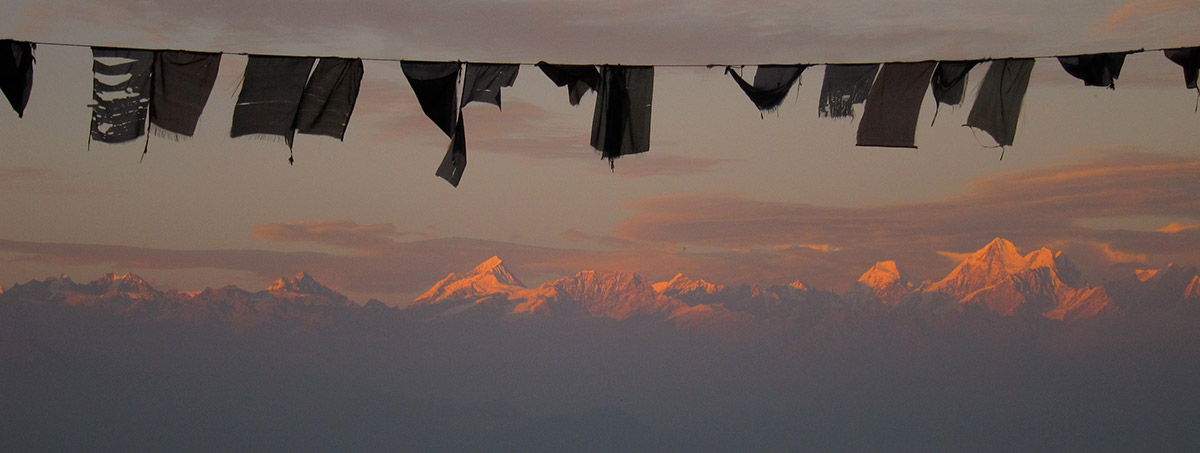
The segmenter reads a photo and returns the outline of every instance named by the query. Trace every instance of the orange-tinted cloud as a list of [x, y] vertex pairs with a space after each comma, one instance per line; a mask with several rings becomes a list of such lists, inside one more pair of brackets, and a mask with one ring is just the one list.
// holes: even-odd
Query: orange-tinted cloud
[[1104, 21], [1094, 27], [1091, 32], [1102, 35], [1136, 31], [1142, 29], [1149, 21], [1170, 14], [1196, 10], [1198, 8], [1195, 3], [1182, 0], [1129, 0], [1106, 17]]
[[[1007, 237], [1022, 247], [1079, 243], [1078, 247], [1094, 248], [1099, 243], [1109, 244], [1110, 253], [1102, 255], [1104, 260], [1113, 263], [1156, 261], [1200, 262], [1200, 230], [1186, 230], [1173, 234], [1139, 231], [1093, 229], [1076, 225], [1078, 220], [1098, 217], [1153, 216], [1177, 217], [1182, 213], [1200, 212], [1200, 158], [1180, 158], [1126, 153], [1087, 163], [1013, 173], [969, 184], [962, 195], [939, 201], [869, 207], [830, 207], [791, 203], [755, 201], [717, 194], [674, 195], [650, 198], [629, 204], [635, 215], [617, 228], [616, 236], [636, 240], [737, 249], [768, 248], [780, 243], [841, 244], [840, 256], [851, 262], [897, 258], [911, 270], [934, 269], [946, 266], [946, 258], [973, 251], [997, 236]], [[825, 263], [813, 262], [802, 267], [807, 271]]]
[[1200, 224], [1183, 224], [1174, 222], [1158, 229], [1157, 232], [1168, 233], [1178, 233], [1187, 230], [1191, 230], [1200, 229]]
[[259, 225], [252, 229], [251, 235], [260, 240], [276, 242], [305, 242], [357, 249], [376, 247], [393, 243], [396, 239], [406, 236], [425, 236], [421, 233], [401, 232], [392, 224], [382, 224], [360, 225], [350, 220], [339, 220], [335, 221], [302, 221], [286, 223], [271, 223]]
[[1098, 247], [1108, 261], [1112, 263], [1145, 263], [1148, 259], [1147, 254], [1130, 253], [1114, 249], [1110, 243], [1102, 243], [1097, 245]]

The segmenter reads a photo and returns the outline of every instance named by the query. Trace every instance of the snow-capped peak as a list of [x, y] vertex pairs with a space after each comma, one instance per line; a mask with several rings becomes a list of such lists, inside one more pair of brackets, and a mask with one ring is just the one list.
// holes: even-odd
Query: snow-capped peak
[[873, 288], [879, 288], [887, 286], [897, 282], [901, 280], [901, 275], [895, 261], [889, 260], [875, 263], [870, 269], [862, 274], [857, 281]]
[[511, 295], [515, 292], [525, 289], [525, 285], [516, 277], [508, 271], [499, 257], [493, 256], [478, 265], [466, 274], [451, 273], [431, 287], [428, 291], [414, 299], [411, 306], [418, 306], [446, 300], [460, 300], [473, 299], [494, 294]]
[[1135, 269], [1135, 276], [1138, 281], [1144, 283], [1148, 281], [1160, 272], [1156, 269]]
[[698, 292], [709, 295], [715, 294], [719, 292], [724, 288], [720, 285], [716, 285], [703, 280], [694, 280], [684, 276], [682, 273], [678, 273], [670, 281], [655, 283], [652, 286], [655, 291], [669, 296], [675, 296], [681, 294], [689, 294]]
[[[1027, 260], [1018, 253], [1016, 247], [1008, 240], [1001, 238], [995, 238], [983, 248], [977, 251], [963, 261], [949, 274], [942, 280], [932, 284], [925, 291], [930, 292], [942, 292], [961, 297], [981, 288], [995, 284], [1011, 275], [1027, 269]], [[1036, 252], [1030, 255], [1032, 259], [1040, 254]]]
[[504, 265], [502, 260], [497, 256], [493, 256], [475, 267], [471, 272], [467, 274], [468, 278], [478, 276], [488, 275], [499, 283], [508, 285], [524, 287], [525, 285], [511, 273]]
[[268, 291], [275, 292], [289, 292], [299, 294], [324, 294], [331, 291], [323, 285], [315, 281], [311, 275], [303, 271], [290, 278], [284, 277], [279, 278], [267, 288]]
[[1200, 299], [1200, 275], [1198, 275], [1193, 277], [1193, 278], [1184, 292], [1184, 299]]

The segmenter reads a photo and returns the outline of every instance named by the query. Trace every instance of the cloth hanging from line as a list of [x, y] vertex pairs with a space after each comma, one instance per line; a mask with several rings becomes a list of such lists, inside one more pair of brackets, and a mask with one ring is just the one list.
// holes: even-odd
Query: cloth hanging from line
[[915, 131], [922, 102], [937, 64], [932, 61], [909, 63], [889, 63], [883, 64], [867, 97], [863, 115], [857, 131], [857, 146], [902, 147], [915, 148]]
[[455, 187], [458, 186], [466, 167], [466, 147], [464, 126], [460, 110], [457, 120], [454, 134], [451, 138], [451, 142], [442, 162], [436, 171], [435, 175], [444, 179]]
[[854, 117], [852, 105], [864, 102], [870, 91], [880, 65], [876, 63], [870, 64], [840, 64], [826, 65], [824, 79], [819, 102], [819, 116], [836, 118], [841, 117]]
[[152, 87], [152, 75], [156, 52], [147, 50], [92, 47], [94, 83], [90, 139], [106, 143], [121, 143], [131, 141], [145, 134]]
[[577, 106], [585, 93], [589, 90], [595, 91], [599, 89], [601, 76], [594, 65], [561, 65], [551, 64], [541, 61], [536, 66], [559, 87], [568, 86], [569, 101], [572, 106]]
[[221, 57], [221, 53], [202, 53], [182, 51], [159, 51], [156, 56], [154, 67], [153, 88], [149, 112], [151, 127], [157, 134], [176, 138], [193, 136], [200, 117], [209, 98], [217, 77]]
[[624, 155], [646, 152], [650, 147], [650, 140], [654, 71], [653, 66], [613, 66], [607, 65], [602, 67], [600, 84], [594, 113], [591, 140], [592, 147], [602, 152], [602, 157], [609, 160], [611, 169], [614, 159]]
[[411, 86], [424, 113], [449, 137], [453, 136], [458, 113], [457, 94], [457, 84], [461, 65], [456, 62], [438, 62], [402, 61], [401, 65], [403, 73]]
[[297, 132], [305, 134], [330, 136], [339, 140], [343, 139], [358, 96], [364, 72], [361, 59], [333, 58], [321, 57], [318, 62], [304, 89], [299, 105], [295, 121]]
[[516, 64], [497, 64], [467, 63], [463, 79], [463, 88], [460, 105], [462, 107], [473, 101], [485, 102], [501, 107], [501, 88], [513, 86], [515, 82], [520, 66]]
[[985, 76], [968, 117], [966, 125], [986, 132], [1001, 146], [1012, 146], [1023, 99], [1027, 90], [1034, 62], [1033, 58], [996, 60], [992, 62]]
[[980, 61], [943, 61], [938, 63], [930, 82], [935, 101], [939, 104], [945, 104], [953, 106], [962, 104], [969, 72]]
[[1118, 79], [1127, 53], [1119, 53], [1105, 53], [1069, 56], [1062, 56], [1058, 57], [1059, 62], [1067, 73], [1084, 81], [1085, 86], [1092, 86], [1107, 87], [1111, 89], [1115, 89], [1114, 79]]
[[445, 156], [435, 173], [456, 187], [461, 179], [466, 166], [466, 147], [460, 105], [458, 101], [458, 81], [462, 64], [455, 62], [434, 62], [402, 61], [401, 66], [424, 112], [451, 140]]
[[237, 137], [258, 134], [281, 137], [290, 148], [294, 140], [295, 124], [298, 109], [315, 57], [290, 57], [251, 55], [248, 59], [238, 100], [233, 113], [233, 120], [230, 137]]
[[731, 67], [726, 67], [726, 73], [730, 74], [738, 85], [761, 112], [771, 112], [777, 109], [783, 102], [791, 88], [800, 78], [802, 73], [809, 66], [803, 65], [759, 65], [756, 70], [753, 85], [747, 83], [740, 75], [733, 71]]
[[19, 118], [23, 118], [23, 114], [30, 97], [33, 79], [34, 52], [35, 44], [28, 42], [22, 42], [5, 39], [0, 41], [0, 89], [6, 97]]
[[1186, 87], [1190, 89], [1197, 89], [1197, 82], [1200, 75], [1200, 47], [1191, 47], [1189, 48], [1168, 49], [1163, 51], [1166, 57], [1183, 68]]

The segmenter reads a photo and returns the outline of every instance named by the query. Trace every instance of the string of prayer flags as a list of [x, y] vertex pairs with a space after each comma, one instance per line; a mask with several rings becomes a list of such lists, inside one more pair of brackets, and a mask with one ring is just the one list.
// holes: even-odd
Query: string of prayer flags
[[1069, 56], [1062, 56], [1058, 57], [1059, 62], [1067, 73], [1084, 81], [1085, 86], [1092, 86], [1107, 87], [1111, 89], [1115, 89], [1114, 79], [1118, 79], [1127, 53], [1120, 53], [1105, 53]]
[[984, 78], [973, 106], [969, 114], [966, 125], [983, 131], [989, 134], [999, 146], [1011, 146], [1014, 141], [1017, 123], [1024, 97], [1027, 90], [1034, 62], [1032, 58], [996, 60], [992, 62]]
[[364, 73], [362, 59], [333, 58], [322, 57], [318, 61], [305, 87], [298, 106], [295, 121], [295, 127], [298, 133], [314, 135], [323, 135], [343, 140], [351, 116], [355, 106]]
[[33, 52], [35, 47], [34, 43], [2, 39], [0, 43], [0, 91], [2, 91], [19, 118], [23, 118], [23, 114], [29, 100], [32, 88], [34, 57]]
[[202, 53], [182, 51], [158, 51], [154, 62], [153, 87], [149, 112], [151, 129], [157, 135], [176, 139], [193, 136], [201, 115], [209, 98], [217, 77], [221, 57], [221, 53]]
[[602, 153], [602, 158], [608, 159], [612, 169], [614, 159], [624, 155], [646, 152], [650, 147], [650, 140], [654, 71], [653, 66], [627, 66], [605, 65], [600, 72], [601, 78], [593, 119], [591, 146]]
[[854, 117], [852, 105], [865, 102], [880, 66], [877, 62], [870, 64], [840, 64], [826, 65], [824, 78], [818, 108], [819, 116], [836, 118], [843, 117]]
[[93, 97], [90, 139], [106, 143], [122, 143], [131, 141], [145, 134], [152, 87], [151, 81], [155, 57], [155, 51], [146, 50], [94, 47], [93, 52]]
[[595, 91], [599, 89], [601, 76], [594, 65], [559, 65], [547, 63], [543, 61], [536, 64], [550, 80], [560, 87], [568, 86], [569, 101], [572, 106], [578, 106], [584, 94], [590, 90]]
[[922, 102], [938, 62], [928, 61], [912, 63], [885, 63], [880, 69], [867, 97], [863, 115], [857, 131], [857, 146], [898, 147], [915, 148], [915, 131]]
[[290, 57], [249, 55], [241, 89], [233, 114], [233, 121], [230, 136], [235, 138], [243, 136], [280, 137], [291, 148], [294, 138], [297, 113], [315, 57]]
[[726, 67], [725, 72], [731, 75], [737, 84], [761, 112], [773, 112], [781, 105], [791, 88], [800, 78], [802, 73], [809, 66], [803, 65], [759, 65], [756, 71], [753, 84], [749, 84], [737, 73], [733, 71], [731, 67]]

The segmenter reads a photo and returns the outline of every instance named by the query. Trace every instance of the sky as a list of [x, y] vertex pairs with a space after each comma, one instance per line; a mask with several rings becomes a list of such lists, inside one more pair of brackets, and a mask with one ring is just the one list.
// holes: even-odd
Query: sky
[[984, 67], [971, 72], [966, 106], [938, 111], [927, 95], [918, 122], [916, 150], [855, 147], [857, 121], [816, 116], [823, 66], [810, 67], [778, 112], [762, 116], [723, 71], [723, 64], [864, 62], [1052, 55], [1200, 45], [1200, 4], [1183, 0], [966, 2], [861, 0], [840, 2], [730, 1], [256, 1], [5, 1], [0, 36], [37, 42], [275, 54], [463, 61], [718, 65], [714, 67], [663, 67], [656, 69], [651, 152], [617, 160], [613, 172], [588, 145], [594, 94], [573, 108], [564, 93], [535, 68], [523, 65], [514, 87], [503, 91], [504, 109], [477, 103], [464, 109], [470, 163], [457, 189], [433, 175], [445, 152], [446, 138], [421, 112], [397, 62], [367, 61], [359, 100], [344, 140], [298, 135], [293, 167], [283, 144], [227, 137], [245, 56], [227, 55], [195, 138], [179, 142], [153, 137], [141, 163], [142, 143], [87, 144], [92, 73], [88, 48], [39, 45], [32, 97], [24, 118], [0, 111], [0, 207], [0, 286], [66, 273], [84, 282], [106, 272], [135, 272], [159, 287], [193, 290], [233, 283], [252, 290], [300, 270], [361, 302], [371, 298], [402, 306], [442, 277], [497, 255], [529, 286], [586, 269], [634, 271], [661, 281], [679, 272], [723, 284], [805, 282], [818, 288], [843, 289], [876, 261], [894, 259], [914, 280], [939, 279], [963, 256], [1002, 236], [1027, 252], [1043, 246], [1066, 251], [1094, 283], [1173, 262], [1200, 264], [1200, 148], [1196, 92], [1185, 89], [1181, 70], [1157, 51], [1130, 55], [1114, 90], [1083, 86], [1052, 59], [1037, 59], [1014, 145], [1002, 153], [963, 125]]

